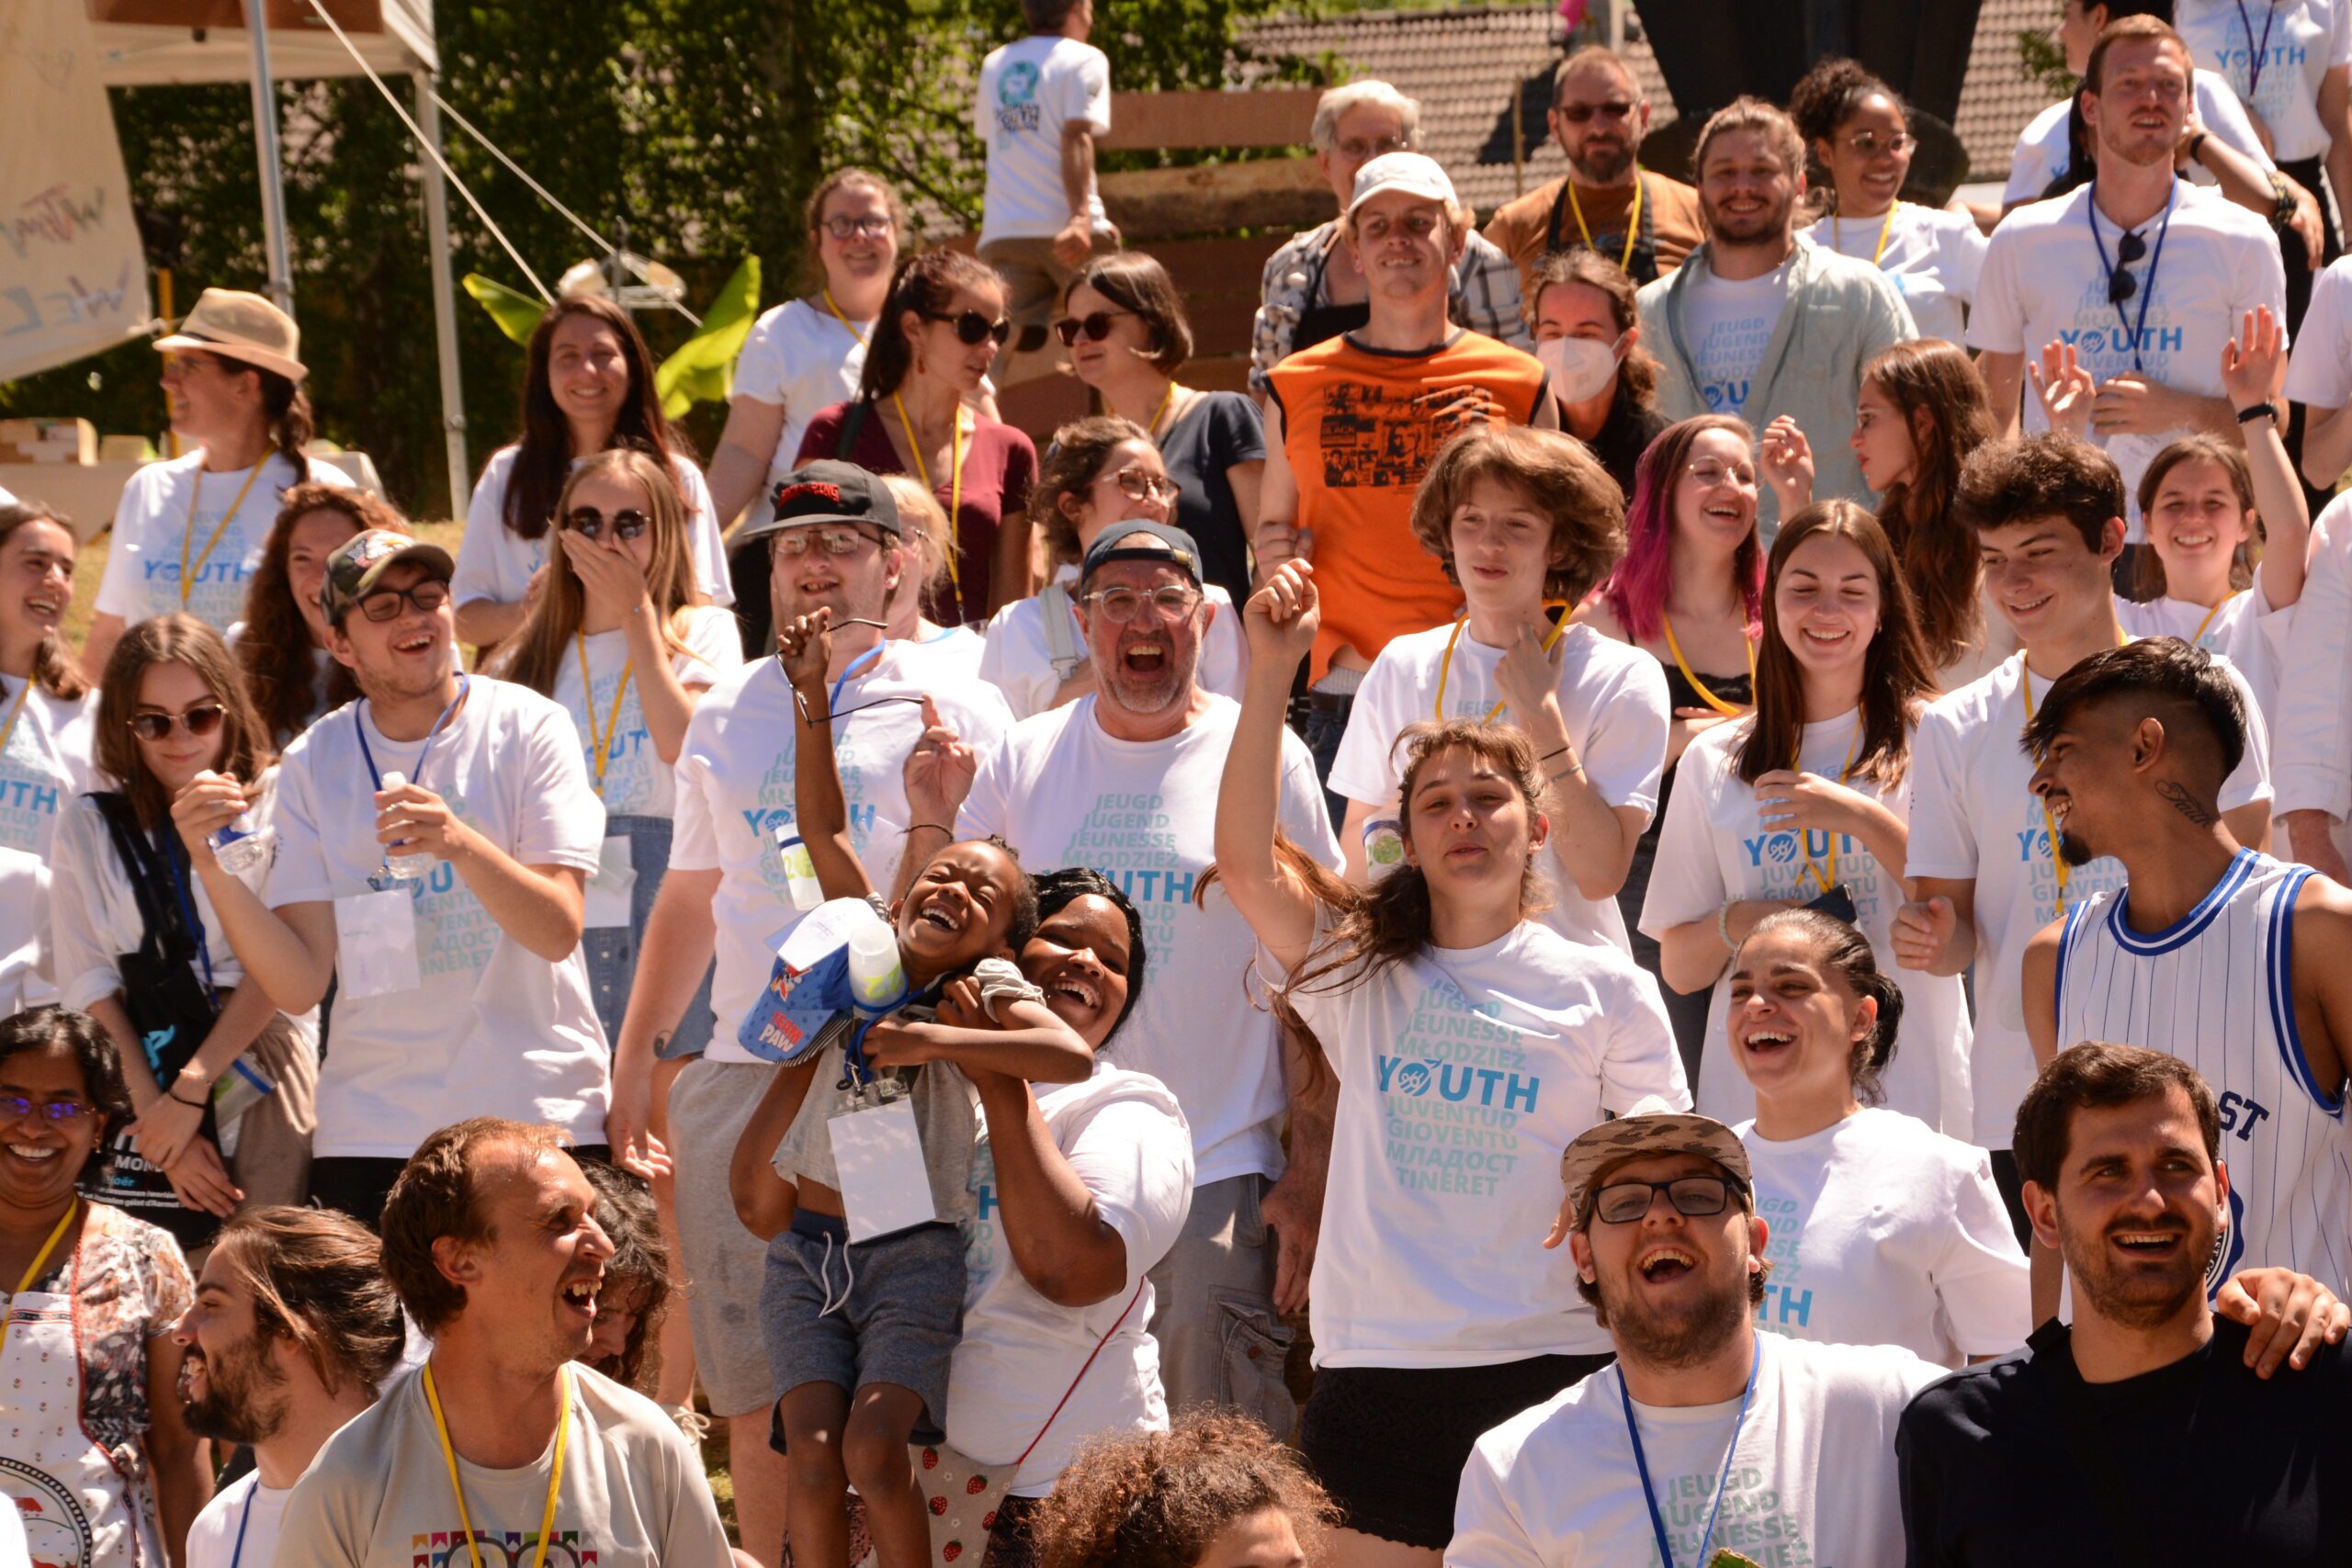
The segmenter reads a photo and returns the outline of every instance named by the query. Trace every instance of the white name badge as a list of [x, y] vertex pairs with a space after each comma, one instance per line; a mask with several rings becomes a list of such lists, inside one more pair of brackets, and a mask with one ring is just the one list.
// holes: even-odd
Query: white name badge
[[343, 897], [334, 900], [338, 945], [339, 994], [356, 999], [410, 991], [422, 986], [413, 897], [405, 885], [389, 890]]
[[937, 1220], [928, 1173], [910, 1100], [901, 1099], [837, 1115], [828, 1122], [837, 1176], [852, 1242], [864, 1242]]
[[591, 930], [627, 928], [631, 924], [635, 873], [633, 867], [632, 840], [623, 834], [603, 840], [598, 870], [585, 887], [585, 927]]

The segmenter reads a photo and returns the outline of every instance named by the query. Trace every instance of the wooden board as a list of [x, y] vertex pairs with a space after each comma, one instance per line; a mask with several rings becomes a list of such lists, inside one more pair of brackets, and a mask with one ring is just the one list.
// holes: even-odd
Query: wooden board
[[1113, 94], [1110, 133], [1097, 140], [1098, 149], [1114, 151], [1297, 146], [1306, 145], [1320, 90], [1309, 88], [1242, 92], [1191, 91]]

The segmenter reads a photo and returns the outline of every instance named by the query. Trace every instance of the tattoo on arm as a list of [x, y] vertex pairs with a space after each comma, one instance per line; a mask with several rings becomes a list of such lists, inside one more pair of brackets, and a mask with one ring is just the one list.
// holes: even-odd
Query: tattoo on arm
[[2155, 786], [2159, 795], [2193, 824], [2200, 828], [2209, 828], [2220, 820], [2217, 811], [2193, 797], [2185, 787], [2175, 782], [2165, 780]]

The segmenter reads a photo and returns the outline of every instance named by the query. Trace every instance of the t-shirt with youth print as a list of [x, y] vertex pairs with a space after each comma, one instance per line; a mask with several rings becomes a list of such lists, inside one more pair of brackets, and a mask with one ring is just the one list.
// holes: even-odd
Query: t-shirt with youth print
[[[582, 682], [579, 642], [568, 649], [556, 670], [550, 694], [566, 710], [582, 738], [583, 760], [593, 781], [595, 775], [596, 737], [603, 739], [607, 758], [601, 795], [608, 816], [673, 817], [676, 782], [673, 764], [662, 761], [643, 713], [640, 679], [634, 670], [616, 712], [615, 698], [625, 669], [631, 661], [626, 632], [617, 629], [585, 637], [589, 680]], [[688, 607], [681, 614], [685, 651], [673, 651], [672, 667], [684, 684], [707, 688], [743, 660], [736, 619], [729, 610], [707, 605]]]
[[1743, 414], [1749, 387], [1787, 302], [1787, 265], [1786, 261], [1770, 272], [1751, 279], [1724, 280], [1706, 265], [1691, 280], [1684, 322], [1700, 392], [1711, 413]]
[[2173, 21], [2198, 66], [2222, 74], [2241, 100], [2271, 131], [2278, 159], [2293, 163], [2327, 154], [2333, 137], [2321, 111], [2321, 85], [2331, 69], [2352, 64], [2352, 2], [2330, 0], [2177, 0]]
[[[351, 489], [351, 480], [332, 464], [306, 458], [300, 468], [275, 450], [258, 467], [225, 472], [204, 472], [205, 452], [200, 448], [181, 457], [147, 464], [128, 479], [115, 514], [108, 556], [94, 607], [96, 613], [119, 616], [127, 626], [158, 615], [185, 611], [221, 631], [242, 617], [249, 580], [257, 569], [285, 491], [302, 481]], [[184, 567], [190, 586], [184, 601], [180, 591]]]
[[57, 697], [38, 683], [0, 677], [0, 846], [49, 857], [62, 810], [95, 782], [93, 753], [97, 692], [71, 699]]
[[1879, 266], [1895, 287], [1913, 315], [1919, 337], [1962, 343], [1964, 330], [1964, 311], [1973, 299], [1987, 242], [1968, 214], [1900, 201], [1891, 213], [1870, 219], [1842, 220], [1834, 215], [1822, 218], [1805, 234], [1816, 245]]
[[1320, 977], [1286, 996], [1318, 1041], [1340, 1082], [1328, 1190], [1309, 1296], [1317, 1367], [1431, 1368], [1487, 1366], [1547, 1354], [1607, 1354], [1611, 1337], [1577, 1293], [1570, 1249], [1540, 1246], [1560, 1207], [1559, 1158], [1576, 1136], [1650, 1095], [1686, 1109], [1690, 1098], [1656, 982], [1613, 948], [1572, 942], [1531, 919], [1476, 949], [1426, 946], [1370, 979]]
[[[2222, 354], [2247, 311], [2265, 305], [2281, 325], [2286, 321], [2285, 278], [2277, 241], [2260, 218], [2213, 193], [2175, 180], [2169, 208], [2136, 230], [2145, 252], [2136, 263], [2120, 260], [2122, 231], [2101, 211], [2093, 228], [2093, 185], [2018, 209], [2004, 220], [1990, 240], [1968, 329], [1967, 347], [2023, 356], [2032, 365], [2053, 341], [2073, 345], [2082, 367], [2100, 384], [2134, 372], [2155, 383], [2204, 397], [2222, 397]], [[2147, 434], [2125, 434], [2097, 439], [2121, 469], [2132, 539], [2143, 537], [2136, 496], [2138, 482], [2152, 458], [2186, 428]], [[2049, 429], [2048, 416], [2029, 386], [2023, 400], [2024, 429], [2032, 434]], [[2120, 303], [2109, 300], [2109, 266], [2133, 278], [2133, 293]]]
[[[1227, 697], [1208, 696], [1206, 710], [1171, 736], [1150, 741], [1120, 740], [1104, 730], [1097, 716], [1098, 696], [1091, 695], [1016, 724], [997, 748], [986, 749], [956, 829], [960, 838], [1001, 834], [1032, 870], [1086, 864], [1119, 885], [1137, 908], [1144, 929], [1149, 981], [1118, 1039], [1121, 1064], [1159, 1079], [1176, 1097], [1191, 1126], [1199, 1185], [1254, 1173], [1275, 1179], [1284, 1168], [1276, 1126], [1285, 1105], [1277, 1023], [1253, 1004], [1255, 935], [1227, 897], [1214, 886], [1196, 903], [1200, 877], [1213, 863], [1216, 802], [1240, 707]], [[1309, 753], [1295, 735], [1285, 729], [1276, 816], [1284, 831], [1319, 863], [1335, 867], [1340, 860]]]
[[[769, 979], [779, 946], [803, 916], [791, 900], [775, 834], [796, 821], [795, 793], [798, 722], [796, 694], [776, 659], [763, 658], [726, 671], [695, 707], [676, 767], [675, 824], [669, 870], [722, 873], [715, 908], [717, 957], [711, 994], [715, 1027], [707, 1060], [741, 1063], [759, 1060], [738, 1043], [737, 1031]], [[985, 757], [1011, 722], [1001, 695], [984, 683], [944, 681], [940, 668], [896, 640], [835, 683], [831, 731], [853, 847], [877, 889], [893, 886], [910, 818], [902, 779], [903, 762], [922, 735], [922, 697], [933, 697], [944, 722]]]
[[[343, 986], [333, 1007], [331, 1046], [318, 1082], [315, 1152], [320, 1156], [403, 1158], [458, 1110], [557, 1125], [581, 1144], [601, 1143], [609, 1091], [606, 1043], [595, 1016], [582, 951], [551, 964], [503, 930], [448, 861], [435, 858], [410, 888], [420, 983], [413, 987], [361, 997], [350, 983], [354, 953], [338, 953]], [[279, 842], [266, 897], [271, 907], [361, 897], [383, 862], [369, 761], [440, 795], [459, 818], [519, 863], [596, 872], [605, 820], [584, 770], [580, 739], [561, 706], [526, 688], [477, 675], [469, 680], [464, 702], [426, 750], [416, 740], [391, 741], [377, 729], [365, 699], [322, 718], [289, 746], [279, 766], [276, 820]]]

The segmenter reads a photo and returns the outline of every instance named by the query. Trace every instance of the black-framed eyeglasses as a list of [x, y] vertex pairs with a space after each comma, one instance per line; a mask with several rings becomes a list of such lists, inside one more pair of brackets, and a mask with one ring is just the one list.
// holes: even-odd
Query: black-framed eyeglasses
[[1855, 153], [1867, 159], [1883, 154], [1899, 157], [1914, 150], [1917, 144], [1917, 138], [1907, 132], [1895, 132], [1883, 135], [1872, 130], [1862, 130], [1846, 139], [1846, 145]]
[[1084, 595], [1083, 601], [1112, 624], [1124, 625], [1136, 620], [1147, 605], [1164, 622], [1186, 619], [1204, 600], [1201, 591], [1191, 586], [1171, 585], [1148, 592], [1125, 587], [1102, 590]]
[[1582, 125], [1597, 118], [1614, 120], [1627, 118], [1634, 114], [1636, 105], [1629, 100], [1611, 99], [1597, 103], [1571, 103], [1559, 105], [1556, 111], [1565, 122]]
[[1065, 347], [1072, 346], [1081, 336], [1091, 343], [1106, 338], [1115, 319], [1135, 316], [1136, 312], [1124, 310], [1092, 311], [1081, 318], [1072, 317], [1056, 321], [1053, 329]]
[[70, 1098], [36, 1101], [22, 1096], [0, 1096], [0, 1124], [11, 1123], [35, 1116], [53, 1123], [72, 1122], [88, 1113], [94, 1108], [85, 1101]]
[[773, 536], [772, 554], [787, 558], [798, 558], [808, 555], [814, 548], [826, 557], [842, 558], [854, 554], [869, 544], [879, 546], [879, 537], [852, 526], [804, 525], [781, 530]]
[[1636, 1223], [1647, 1214], [1657, 1193], [1664, 1192], [1677, 1212], [1689, 1217], [1707, 1217], [1722, 1213], [1730, 1202], [1732, 1184], [1726, 1178], [1713, 1176], [1687, 1176], [1662, 1182], [1623, 1181], [1601, 1187], [1595, 1200], [1594, 1215], [1611, 1225]]
[[1146, 502], [1156, 499], [1173, 502], [1180, 492], [1177, 483], [1166, 476], [1131, 466], [1112, 473], [1099, 474], [1093, 483], [1114, 482], [1121, 492], [1132, 501]]
[[201, 738], [210, 735], [220, 728], [225, 717], [225, 707], [217, 702], [203, 702], [177, 715], [152, 711], [136, 714], [128, 720], [128, 726], [138, 739], [151, 742], [161, 742], [176, 728], [184, 728], [191, 737]]
[[861, 236], [873, 239], [879, 239], [889, 235], [895, 228], [894, 220], [888, 215], [871, 214], [856, 218], [837, 216], [824, 220], [821, 226], [825, 232], [836, 241], [845, 241]]
[[409, 606], [423, 614], [433, 614], [450, 601], [450, 588], [447, 581], [437, 579], [426, 579], [404, 590], [378, 590], [363, 596], [356, 602], [360, 613], [370, 622], [382, 623], [396, 620]]
[[958, 341], [974, 346], [992, 338], [1000, 347], [1009, 340], [1013, 328], [1008, 317], [998, 317], [992, 321], [977, 310], [967, 310], [953, 315], [931, 311], [920, 312], [926, 321], [952, 323]]
[[2117, 263], [2109, 278], [2108, 297], [2110, 304], [2121, 304], [2132, 299], [2137, 291], [2138, 279], [2124, 269], [2130, 265], [2142, 260], [2147, 253], [2147, 243], [2139, 233], [2127, 231], [2119, 240], [2116, 252]]
[[[608, 522], [600, 511], [591, 506], [574, 509], [564, 518], [564, 527], [592, 541], [599, 540]], [[632, 541], [645, 534], [651, 525], [650, 518], [642, 511], [632, 508], [616, 512], [609, 521], [614, 536], [624, 542]]]

